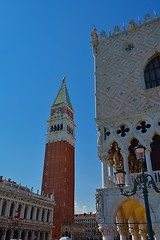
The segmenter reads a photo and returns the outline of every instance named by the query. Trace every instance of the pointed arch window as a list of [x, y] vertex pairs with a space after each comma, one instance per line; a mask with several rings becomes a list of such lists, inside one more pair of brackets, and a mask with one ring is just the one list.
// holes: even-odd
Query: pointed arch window
[[144, 76], [146, 88], [147, 89], [155, 87], [160, 86], [160, 55], [158, 56], [157, 56], [153, 58], [152, 59], [147, 65], [144, 72]]

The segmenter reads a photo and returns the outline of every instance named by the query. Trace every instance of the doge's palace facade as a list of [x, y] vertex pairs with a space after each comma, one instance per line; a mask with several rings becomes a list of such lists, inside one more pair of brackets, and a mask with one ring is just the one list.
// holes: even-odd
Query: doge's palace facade
[[[102, 188], [96, 190], [96, 208], [97, 220], [104, 239], [114, 239], [116, 236], [122, 240], [127, 239], [147, 239], [147, 235], [146, 218], [144, 206], [144, 200], [141, 191], [138, 191], [136, 195], [128, 198], [121, 195], [119, 190], [115, 183], [114, 173], [117, 165], [124, 169], [126, 173], [126, 190], [130, 191], [133, 187], [134, 178], [140, 173], [139, 165], [135, 157], [134, 149], [138, 142], [146, 147], [146, 172], [152, 175], [156, 183], [160, 188], [160, 177], [160, 20], [155, 12], [153, 17], [146, 13], [143, 21], [138, 20], [138, 22], [131, 20], [128, 25], [121, 30], [119, 26], [115, 26], [113, 33], [108, 36], [104, 30], [99, 35], [96, 28], [93, 29], [91, 35], [91, 43], [93, 48], [94, 62], [96, 114], [96, 121], [98, 137], [98, 155], [102, 165]], [[153, 190], [155, 189], [149, 189], [149, 202], [154, 234], [156, 239], [160, 239], [160, 195]]]

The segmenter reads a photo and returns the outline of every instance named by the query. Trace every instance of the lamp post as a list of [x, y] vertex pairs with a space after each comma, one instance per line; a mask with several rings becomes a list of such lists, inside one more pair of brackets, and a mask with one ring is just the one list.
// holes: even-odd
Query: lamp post
[[125, 181], [125, 171], [122, 169], [117, 169], [116, 173], [115, 171], [116, 180], [116, 184], [120, 189], [122, 195], [128, 197], [132, 196], [132, 195], [136, 194], [137, 190], [137, 189], [141, 189], [143, 194], [144, 198], [145, 207], [147, 224], [148, 234], [148, 238], [149, 240], [153, 240], [154, 239], [153, 235], [152, 224], [150, 213], [149, 203], [148, 198], [148, 188], [153, 187], [155, 191], [160, 193], [160, 189], [157, 187], [153, 178], [150, 174], [144, 173], [145, 153], [145, 147], [139, 144], [135, 147], [135, 151], [136, 157], [139, 162], [141, 170], [141, 174], [137, 175], [134, 181], [134, 186], [132, 191], [124, 191]]
[[[15, 230], [21, 229], [20, 228], [23, 224], [24, 223], [24, 219], [19, 218], [19, 213], [16, 209], [15, 216], [13, 218], [11, 217], [8, 218], [8, 224], [11, 229], [13, 228], [14, 232], [15, 235]], [[13, 236], [14, 238], [14, 235]]]

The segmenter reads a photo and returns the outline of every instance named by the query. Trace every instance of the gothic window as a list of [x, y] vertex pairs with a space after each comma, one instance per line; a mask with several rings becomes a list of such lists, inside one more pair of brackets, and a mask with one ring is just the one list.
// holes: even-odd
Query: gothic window
[[153, 142], [151, 144], [151, 151], [152, 149], [151, 153], [151, 157], [152, 167], [153, 171], [157, 171], [160, 170], [160, 162], [159, 158], [160, 154], [160, 136], [156, 134], [153, 138]]
[[146, 88], [147, 89], [155, 87], [160, 86], [160, 56], [157, 56], [151, 60], [147, 65], [144, 72], [144, 76]]

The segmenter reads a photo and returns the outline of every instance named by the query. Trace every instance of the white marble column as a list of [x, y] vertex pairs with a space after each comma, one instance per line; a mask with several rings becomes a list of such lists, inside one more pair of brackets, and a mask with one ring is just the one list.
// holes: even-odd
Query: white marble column
[[49, 213], [49, 222], [50, 224], [53, 220], [53, 210], [50, 210]]
[[106, 160], [101, 160], [102, 170], [102, 188], [106, 188], [108, 184], [107, 183], [108, 177], [108, 173]]
[[139, 234], [141, 238], [141, 240], [147, 240], [147, 230], [140, 229], [139, 232]]
[[21, 209], [20, 216], [19, 217], [23, 219], [24, 217], [25, 204], [23, 204], [21, 205]]
[[1, 214], [3, 202], [2, 198], [1, 200], [0, 198], [0, 216]]
[[31, 206], [29, 204], [28, 206], [26, 218], [28, 220], [30, 220], [31, 212]]
[[5, 216], [9, 217], [10, 209], [11, 205], [11, 201], [7, 201], [7, 206], [5, 212]]
[[114, 236], [115, 230], [113, 229], [103, 229], [102, 236], [103, 240], [114, 240]]
[[132, 239], [135, 240], [139, 240], [140, 234], [139, 236], [139, 231], [138, 227], [134, 227], [131, 231], [130, 229], [131, 236], [132, 234]]
[[115, 225], [113, 224], [99, 224], [99, 230], [101, 231], [103, 240], [114, 240], [115, 234]]
[[0, 240], [5, 240], [6, 236], [6, 230], [3, 230], [2, 239]]
[[146, 160], [147, 170], [148, 174], [153, 175], [152, 167], [150, 154], [151, 150], [150, 147], [147, 147], [145, 151]]
[[160, 223], [156, 223], [158, 224], [154, 224], [153, 227], [153, 231], [155, 232], [155, 236], [156, 240], [160, 240]]
[[124, 168], [125, 173], [126, 171], [125, 180], [125, 185], [128, 186], [131, 184], [130, 181], [129, 168], [128, 161], [128, 157], [129, 153], [127, 149], [122, 151], [121, 152], [123, 158]]
[[109, 161], [108, 162], [108, 176], [111, 177], [113, 176], [113, 161], [111, 160]]
[[30, 231], [26, 230], [25, 233], [25, 235], [24, 240], [27, 240], [28, 238], [28, 232]]
[[38, 221], [42, 221], [42, 208], [39, 208]]

